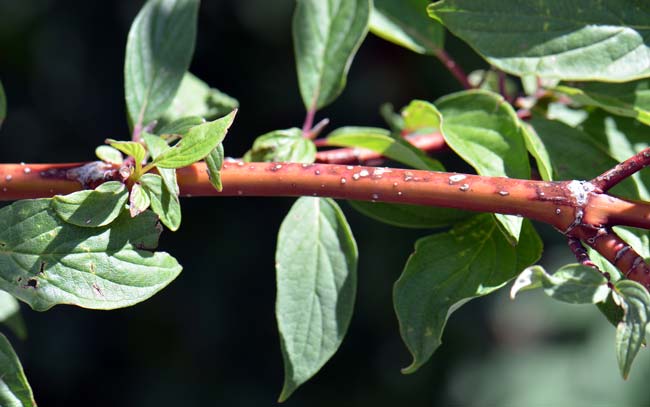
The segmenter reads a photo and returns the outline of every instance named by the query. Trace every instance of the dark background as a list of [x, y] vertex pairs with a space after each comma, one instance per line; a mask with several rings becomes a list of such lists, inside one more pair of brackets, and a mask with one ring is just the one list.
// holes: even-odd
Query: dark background
[[[185, 268], [180, 277], [152, 299], [129, 309], [104, 312], [59, 305], [44, 314], [22, 307], [30, 337], [22, 343], [10, 334], [40, 406], [273, 406], [281, 388], [283, 371], [274, 316], [274, 248], [277, 229], [293, 200], [250, 198], [198, 198], [183, 200], [183, 225], [177, 233], [164, 232], [159, 249], [171, 252]], [[400, 339], [391, 301], [392, 286], [417, 239], [430, 231], [400, 229], [367, 220], [343, 204], [360, 248], [359, 287], [355, 314], [345, 341], [332, 360], [285, 404], [289, 406], [494, 405], [579, 405], [637, 403], [648, 400], [642, 378], [650, 369], [646, 354], [641, 357], [626, 384], [619, 378], [614, 355], [614, 331], [592, 307], [565, 306], [528, 293], [512, 303], [505, 292], [469, 303], [453, 315], [443, 338], [444, 344], [425, 367], [411, 376], [399, 372], [411, 359]], [[122, 78], [124, 50], [129, 25], [142, 4], [138, 1], [0, 0], [0, 76], [8, 97], [8, 117], [1, 131], [0, 162], [62, 162], [91, 160], [93, 149], [107, 138], [128, 139]], [[240, 157], [258, 134], [302, 124], [304, 113], [297, 86], [289, 26], [294, 0], [218, 0], [202, 2], [197, 45], [191, 71], [204, 80], [241, 101], [241, 110], [225, 144], [227, 155]], [[417, 98], [431, 100], [461, 88], [434, 58], [417, 55], [369, 35], [353, 63], [344, 94], [316, 118], [330, 117], [330, 129], [345, 125], [384, 126], [377, 109], [385, 101], [400, 107]], [[447, 48], [468, 71], [485, 64], [459, 41], [450, 37]], [[549, 269], [572, 260], [565, 246], [549, 246], [543, 262]], [[540, 226], [543, 237], [557, 242], [559, 234]]]

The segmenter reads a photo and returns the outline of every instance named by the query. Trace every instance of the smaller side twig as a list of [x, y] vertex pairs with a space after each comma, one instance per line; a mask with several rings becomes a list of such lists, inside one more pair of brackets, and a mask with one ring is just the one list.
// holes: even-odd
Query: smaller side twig
[[624, 161], [590, 181], [599, 191], [606, 192], [613, 187], [625, 179], [649, 165], [650, 165], [650, 148], [647, 148]]

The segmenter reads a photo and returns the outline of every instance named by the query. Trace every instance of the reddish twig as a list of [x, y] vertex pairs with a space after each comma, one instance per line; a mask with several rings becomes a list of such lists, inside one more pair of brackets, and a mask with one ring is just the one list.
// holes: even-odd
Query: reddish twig
[[578, 262], [583, 265], [594, 268], [598, 270], [598, 267], [591, 260], [585, 248], [580, 240], [574, 237], [568, 237], [568, 246], [575, 256]]
[[[360, 148], [341, 148], [324, 151], [319, 151], [316, 156], [316, 161], [320, 163], [340, 164], [363, 163], [382, 158], [381, 153], [366, 149]], [[429, 134], [407, 134], [404, 138], [416, 147], [426, 152], [431, 152], [440, 150], [445, 148], [446, 144], [443, 137], [440, 133], [431, 133]], [[329, 146], [326, 139], [319, 139], [315, 141], [318, 147]]]
[[626, 160], [620, 163], [613, 168], [605, 172], [592, 180], [591, 183], [602, 192], [606, 192], [607, 191], [622, 181], [650, 164], [650, 148], [647, 148]]
[[444, 49], [439, 49], [435, 54], [435, 55], [458, 81], [462, 85], [464, 89], [472, 89], [473, 87], [470, 83], [466, 74], [462, 68], [455, 61]]

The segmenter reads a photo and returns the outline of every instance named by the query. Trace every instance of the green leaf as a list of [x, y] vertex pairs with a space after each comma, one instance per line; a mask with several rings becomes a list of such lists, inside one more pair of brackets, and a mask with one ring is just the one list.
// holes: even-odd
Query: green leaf
[[526, 268], [517, 278], [511, 289], [510, 295], [513, 300], [517, 293], [521, 291], [542, 288], [547, 295], [557, 300], [574, 304], [583, 304], [604, 302], [611, 292], [607, 284], [607, 280], [602, 273], [594, 268], [576, 264], [569, 264], [562, 267], [552, 275], [547, 274], [543, 267], [536, 265]]
[[[617, 161], [621, 162], [625, 160], [644, 149], [650, 146], [650, 140], [648, 137], [648, 127], [633, 119], [621, 117], [612, 116], [599, 109], [595, 111], [590, 112], [587, 118], [582, 124], [582, 129], [590, 135], [597, 144], [603, 148]], [[646, 171], [641, 171], [632, 175], [632, 179], [637, 188], [639, 193], [638, 198], [645, 201], [650, 200], [650, 172]]]
[[402, 373], [412, 373], [425, 363], [441, 343], [442, 332], [450, 314], [472, 298], [489, 294], [504, 285], [521, 270], [539, 260], [543, 244], [529, 221], [524, 221], [518, 246], [513, 247], [499, 231], [495, 220], [490, 215], [479, 215], [455, 226], [451, 231], [426, 237], [417, 241], [414, 252], [409, 259], [402, 274], [395, 284], [393, 295], [395, 307], [399, 322], [401, 335], [413, 357], [413, 362]]
[[142, 145], [138, 142], [126, 141], [118, 141], [110, 139], [107, 139], [107, 141], [111, 146], [129, 156], [133, 157], [137, 163], [142, 163], [146, 156], [146, 151]]
[[160, 117], [170, 105], [176, 94], [182, 79], [189, 66], [194, 49], [199, 0], [148, 0], [136, 17], [129, 32], [127, 43], [124, 73], [125, 77], [125, 95], [130, 122], [133, 126], [146, 124]]
[[34, 310], [43, 311], [57, 304], [71, 304], [94, 309], [113, 309], [132, 305], [149, 298], [168, 284], [180, 273], [181, 267], [173, 257], [163, 252], [151, 252], [157, 246], [160, 227], [153, 213], [146, 212], [135, 218], [131, 218], [126, 210], [108, 226], [93, 228], [78, 227], [62, 220], [54, 211], [51, 198], [34, 200], [22, 200], [0, 209], [0, 288], [29, 304]]
[[177, 195], [171, 194], [167, 188], [163, 187], [163, 180], [159, 175], [153, 174], [144, 174], [140, 180], [142, 187], [147, 194], [150, 200], [151, 208], [160, 218], [161, 222], [171, 230], [175, 231], [179, 228], [181, 221], [181, 209], [179, 199]]
[[150, 204], [150, 200], [148, 194], [144, 190], [140, 183], [136, 183], [132, 186], [129, 198], [129, 210], [131, 217], [135, 217], [149, 208]]
[[201, 124], [205, 122], [203, 118], [199, 116], [188, 116], [175, 120], [156, 129], [156, 133], [163, 135], [164, 134], [173, 134], [184, 135], [193, 127]]
[[222, 168], [224, 159], [224, 152], [223, 145], [221, 142], [205, 159], [206, 164], [210, 181], [217, 191], [221, 191], [223, 187], [222, 185], [220, 172]]
[[19, 359], [9, 341], [4, 335], [0, 334], [0, 405], [7, 407], [36, 407], [36, 403], [30, 386], [28, 382]]
[[[239, 107], [238, 101], [217, 89], [211, 87], [206, 83], [187, 71], [183, 77], [177, 93], [168, 109], [164, 113], [161, 118], [162, 123], [169, 123], [187, 118], [189, 116], [198, 116], [210, 121], [226, 115]], [[158, 134], [166, 134], [159, 131]]]
[[17, 337], [23, 340], [27, 338], [27, 333], [25, 325], [20, 312], [20, 307], [19, 303], [14, 296], [4, 291], [0, 290], [0, 322], [9, 327]]
[[[490, 176], [501, 176], [524, 179], [530, 178], [530, 170], [525, 141], [525, 131], [512, 106], [497, 94], [480, 90], [473, 90], [455, 93], [439, 99], [436, 104], [443, 116], [442, 133], [448, 145], [481, 175]], [[522, 218], [508, 215], [495, 214], [506, 236], [512, 243], [516, 243], [521, 229]]]
[[304, 163], [313, 163], [316, 156], [316, 147], [312, 141], [302, 136], [302, 130], [295, 128], [279, 130], [273, 131], [260, 136], [256, 139], [251, 148], [245, 155], [243, 159], [247, 162], [261, 161], [262, 162], [275, 162], [280, 161]]
[[578, 0], [568, 3], [563, 0], [552, 0], [524, 3], [515, 1], [493, 0], [443, 0], [428, 6], [429, 15], [443, 24], [454, 34], [469, 44], [491, 64], [502, 70], [519, 76], [532, 75], [569, 80], [594, 80], [622, 82], [650, 76], [650, 68], [647, 62], [650, 56], [646, 38], [650, 32], [646, 23], [650, 17], [650, 9], [645, 2], [631, 3], [625, 0], [612, 0], [601, 2]]
[[368, 28], [371, 4], [371, 0], [298, 0], [293, 18], [292, 29], [300, 92], [305, 106], [308, 110], [319, 109], [330, 103], [341, 93], [345, 86], [347, 73], [355, 53], [366, 35]]
[[342, 127], [329, 134], [326, 139], [328, 145], [335, 146], [364, 148], [377, 152], [390, 159], [410, 166], [417, 169], [439, 171], [444, 171], [442, 164], [435, 160], [430, 158], [423, 152], [406, 141], [402, 139], [391, 137], [389, 131], [381, 128], [361, 127]]
[[646, 289], [641, 285], [631, 280], [620, 280], [615, 285], [615, 298], [620, 304], [624, 312], [623, 320], [617, 325], [616, 340], [616, 351], [619, 368], [624, 379], [628, 377], [631, 367], [633, 361], [645, 340], [646, 333], [650, 308], [650, 295]]
[[404, 121], [401, 115], [397, 114], [394, 109], [393, 105], [389, 103], [385, 103], [380, 106], [380, 113], [383, 118], [394, 133], [400, 133], [404, 128]]
[[370, 22], [370, 31], [377, 36], [418, 53], [434, 55], [444, 47], [444, 28], [438, 23], [430, 19], [427, 15], [426, 8], [430, 0], [374, 0], [374, 7], [371, 13]]
[[115, 164], [119, 165], [123, 163], [123, 157], [120, 151], [113, 147], [106, 145], [101, 145], [96, 148], [95, 151], [96, 156], [101, 160], [108, 163]]
[[4, 88], [1, 81], [0, 84], [0, 127], [1, 127], [6, 117], [6, 113], [7, 105], [6, 97], [4, 89]]
[[414, 228], [431, 229], [449, 226], [476, 213], [447, 208], [401, 204], [392, 204], [380, 202], [354, 201], [347, 201], [354, 209], [371, 218], [392, 225], [407, 228]]
[[[144, 132], [142, 136], [146, 146], [153, 159], [155, 159], [162, 153], [170, 148], [165, 141], [160, 137]], [[163, 180], [168, 191], [174, 195], [178, 196], [180, 191], [177, 181], [176, 170], [168, 168], [157, 168], [158, 171]]]
[[404, 128], [411, 132], [418, 130], [421, 130], [433, 132], [441, 130], [442, 115], [435, 106], [428, 102], [420, 100], [415, 100], [402, 110], [402, 115], [404, 122]]
[[76, 192], [66, 195], [57, 195], [52, 198], [52, 208], [60, 218], [66, 222], [77, 226], [94, 228], [108, 225], [116, 219], [123, 209], [128, 197], [128, 193], [123, 183], [115, 181], [110, 181], [102, 184], [93, 190], [85, 190]]
[[[591, 179], [618, 164], [604, 149], [597, 145], [589, 135], [579, 130], [558, 121], [547, 120], [539, 117], [533, 117], [530, 123], [548, 151], [551, 162], [555, 175], [554, 179], [565, 180], [586, 180]], [[640, 195], [632, 180], [627, 179], [611, 190], [618, 195], [636, 199]]]
[[173, 147], [161, 153], [153, 162], [158, 168], [177, 168], [190, 165], [204, 158], [223, 141], [227, 132], [233, 121], [237, 111], [235, 110], [225, 117], [193, 127], [187, 133], [180, 142]]
[[634, 118], [647, 125], [650, 125], [650, 80], [637, 80], [637, 81], [620, 84], [590, 82], [573, 86], [558, 86], [554, 89], [571, 97], [573, 101], [582, 105], [599, 107], [613, 114], [628, 117]]
[[542, 141], [535, 131], [535, 129], [527, 123], [522, 123], [524, 139], [526, 148], [536, 161], [537, 168], [543, 181], [553, 181], [553, 173], [551, 161], [547, 149]]
[[285, 377], [283, 389], [279, 400], [284, 401], [303, 383], [313, 376], [330, 358], [339, 347], [347, 330], [352, 314], [356, 291], [357, 247], [348, 224], [341, 210], [333, 200], [324, 198], [301, 197], [296, 201], [280, 227], [276, 256], [277, 287], [276, 313], [284, 363]]

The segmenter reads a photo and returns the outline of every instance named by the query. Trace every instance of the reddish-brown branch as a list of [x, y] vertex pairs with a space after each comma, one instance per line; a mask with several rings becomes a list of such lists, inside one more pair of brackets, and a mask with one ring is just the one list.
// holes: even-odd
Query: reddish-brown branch
[[[637, 253], [611, 231], [611, 226], [620, 225], [650, 229], [650, 203], [617, 198], [601, 192], [590, 182], [572, 181], [548, 182], [462, 174], [401, 169], [322, 164], [270, 163], [225, 163], [222, 172], [223, 191], [217, 192], [210, 183], [205, 164], [199, 163], [176, 171], [182, 196], [325, 196], [334, 198], [448, 207], [476, 211], [518, 215], [550, 224], [569, 237], [581, 240], [595, 249], [632, 279], [650, 287], [650, 269]], [[112, 179], [120, 179], [119, 168], [101, 163], [82, 164], [0, 164], [0, 200], [9, 200], [42, 197], [68, 193]]]
[[[339, 164], [362, 163], [382, 158], [381, 153], [362, 148], [341, 148], [323, 151], [319, 151], [316, 156], [316, 161], [320, 163]], [[441, 133], [429, 133], [427, 134], [410, 134], [403, 136], [406, 140], [416, 147], [426, 152], [438, 151], [446, 147], [446, 143]], [[328, 146], [327, 139], [320, 139], [315, 141], [317, 142], [317, 146], [321, 147]]]
[[647, 148], [626, 160], [620, 163], [613, 168], [605, 172], [592, 180], [591, 183], [601, 191], [606, 192], [620, 182], [649, 165], [650, 165], [650, 148]]
[[439, 49], [435, 55], [464, 88], [465, 89], [472, 89], [473, 87], [470, 83], [466, 74], [462, 68], [455, 61], [444, 49]]

